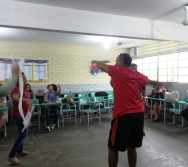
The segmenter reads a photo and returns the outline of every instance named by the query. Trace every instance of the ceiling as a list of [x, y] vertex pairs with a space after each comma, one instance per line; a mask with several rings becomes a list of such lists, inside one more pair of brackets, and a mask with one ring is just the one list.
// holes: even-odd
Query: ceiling
[[19, 1], [45, 5], [61, 7], [89, 11], [104, 13], [119, 15], [135, 17], [160, 20], [172, 22], [181, 23], [186, 17], [186, 13], [183, 8], [183, 7], [187, 2], [188, 4], [188, 0], [155, 0], [157, 1], [151, 0], [16, 0], [14, 1]]
[[[135, 17], [173, 22], [182, 24], [182, 22], [186, 17], [186, 13], [183, 7], [188, 1], [188, 0], [159, 0], [155, 1], [149, 0], [13, 0], [16, 1], [38, 4], [67, 8], [89, 11], [103, 13], [119, 15]], [[154, 41], [123, 38], [106, 37], [94, 36], [78, 34], [71, 34], [60, 32], [54, 32], [34, 30], [23, 29], [9, 28], [0, 28], [0, 41], [26, 42], [37, 43], [61, 44], [68, 45], [93, 45], [98, 46], [111, 44], [112, 47], [128, 48], [148, 44]], [[117, 45], [120, 39], [123, 45]]]
[[[146, 40], [131, 39], [125, 38], [121, 38], [121, 39], [113, 37], [108, 37], [96, 36], [77, 34], [73, 34], [58, 32], [41, 31], [37, 30], [20, 29], [12, 28], [6, 28], [0, 27], [0, 41], [22, 42], [39, 43], [55, 44], [72, 45], [83, 45], [98, 46], [113, 47], [128, 48], [142, 45], [150, 43], [154, 41]], [[118, 45], [119, 39], [121, 43], [122, 41], [122, 45], [118, 46], [117, 43]]]

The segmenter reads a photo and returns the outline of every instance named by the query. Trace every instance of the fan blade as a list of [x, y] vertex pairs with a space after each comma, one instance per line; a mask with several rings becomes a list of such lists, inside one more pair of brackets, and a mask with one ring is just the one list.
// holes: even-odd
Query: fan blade
[[161, 18], [165, 17], [174, 13], [182, 9], [183, 9], [184, 6], [182, 6], [180, 7], [174, 8], [166, 12], [165, 12], [162, 14], [154, 18], [153, 19], [153, 20], [157, 20]]

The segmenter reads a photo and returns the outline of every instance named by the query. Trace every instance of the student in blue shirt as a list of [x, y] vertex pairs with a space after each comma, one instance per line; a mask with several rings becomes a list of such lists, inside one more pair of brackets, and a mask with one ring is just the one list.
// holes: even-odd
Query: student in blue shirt
[[[54, 129], [57, 123], [59, 117], [60, 111], [60, 110], [59, 106], [57, 106], [51, 105], [53, 106], [48, 106], [44, 107], [46, 108], [46, 116], [47, 128], [47, 132], [49, 132]], [[57, 86], [53, 84], [51, 84], [47, 86], [48, 90], [49, 91], [45, 94], [44, 101], [48, 103], [54, 103], [58, 101], [59, 101], [59, 97], [61, 93], [61, 86], [59, 85]], [[53, 110], [55, 114], [55, 118], [53, 123], [50, 128], [50, 117], [52, 110]]]

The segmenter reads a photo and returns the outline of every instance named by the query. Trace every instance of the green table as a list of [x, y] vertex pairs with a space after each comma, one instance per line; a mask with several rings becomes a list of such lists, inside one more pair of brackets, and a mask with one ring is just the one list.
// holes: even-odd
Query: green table
[[[179, 115], [184, 105], [185, 107], [186, 103], [187, 102], [180, 100], [163, 100], [164, 104], [164, 121], [165, 123], [166, 115], [166, 108], [167, 110], [166, 105], [167, 101], [168, 103], [172, 103], [173, 107], [173, 109], [171, 111], [174, 113], [173, 118], [173, 122], [172, 122], [174, 125], [175, 121], [174, 116], [177, 115]], [[182, 125], [181, 125], [177, 127], [181, 127], [184, 126], [184, 122], [182, 117]], [[178, 104], [178, 109], [175, 108], [175, 104]]]
[[63, 104], [64, 103], [43, 103], [40, 105], [45, 106], [59, 106]]

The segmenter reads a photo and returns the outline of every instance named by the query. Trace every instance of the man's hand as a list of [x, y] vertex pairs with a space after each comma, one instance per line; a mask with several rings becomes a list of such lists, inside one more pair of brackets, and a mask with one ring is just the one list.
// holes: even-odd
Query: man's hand
[[13, 63], [11, 67], [11, 69], [12, 75], [18, 78], [19, 77], [20, 69], [19, 64], [17, 63]]
[[94, 60], [95, 61], [92, 61], [94, 64], [95, 62], [99, 69], [100, 69], [104, 72], [108, 73], [108, 65], [102, 62]]

